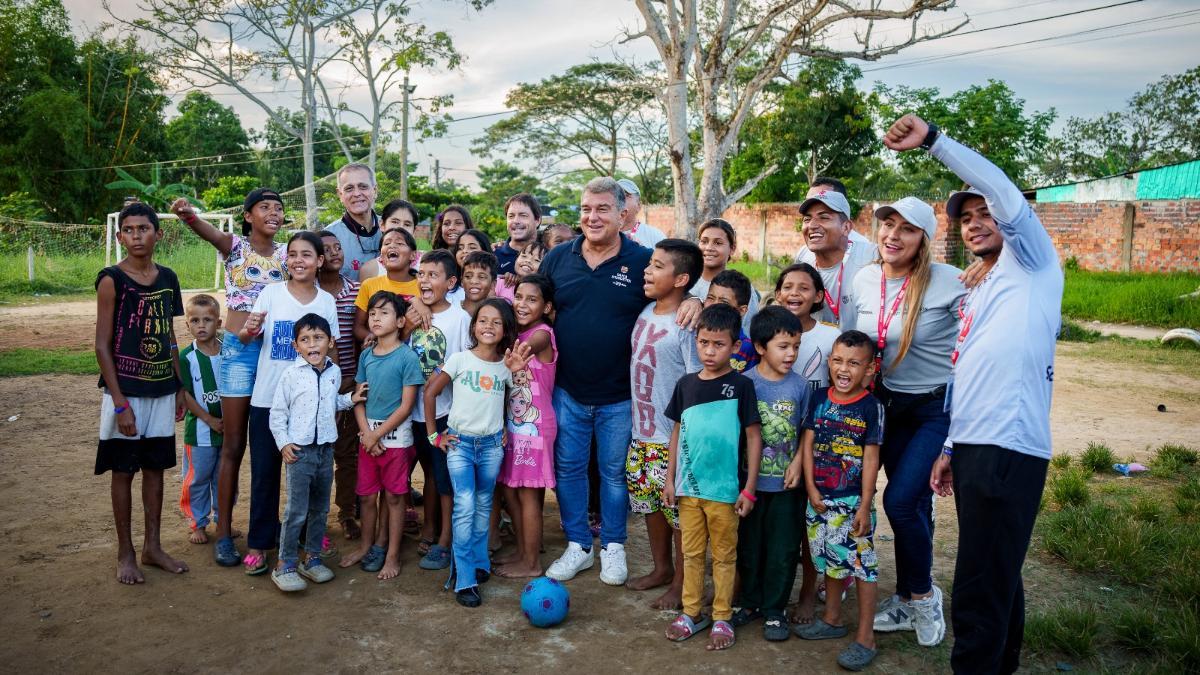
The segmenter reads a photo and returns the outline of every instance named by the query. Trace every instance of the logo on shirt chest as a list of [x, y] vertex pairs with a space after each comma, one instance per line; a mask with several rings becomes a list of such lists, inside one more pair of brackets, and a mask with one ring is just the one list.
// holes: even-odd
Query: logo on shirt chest
[[629, 270], [627, 266], [621, 266], [618, 272], [612, 274], [610, 277], [614, 285], [622, 288], [627, 287], [632, 283], [631, 279], [628, 275]]

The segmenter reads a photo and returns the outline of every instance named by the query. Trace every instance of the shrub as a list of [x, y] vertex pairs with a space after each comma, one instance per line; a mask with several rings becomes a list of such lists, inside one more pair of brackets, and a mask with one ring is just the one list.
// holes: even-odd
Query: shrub
[[1050, 465], [1055, 469], [1060, 470], [1068, 468], [1071, 464], [1073, 458], [1068, 454], [1056, 454], [1051, 458]]
[[1072, 467], [1061, 471], [1050, 479], [1050, 489], [1053, 500], [1061, 509], [1073, 506], [1081, 506], [1089, 502], [1090, 496], [1089, 488], [1087, 482], [1087, 473], [1082, 469], [1077, 469]]
[[1104, 444], [1100, 443], [1090, 442], [1080, 458], [1080, 462], [1082, 466], [1093, 474], [1109, 470], [1115, 461], [1115, 456], [1112, 450]]
[[1101, 337], [1101, 332], [1085, 328], [1077, 323], [1063, 319], [1058, 338], [1059, 341], [1070, 342], [1085, 342], [1089, 343], [1098, 341]]

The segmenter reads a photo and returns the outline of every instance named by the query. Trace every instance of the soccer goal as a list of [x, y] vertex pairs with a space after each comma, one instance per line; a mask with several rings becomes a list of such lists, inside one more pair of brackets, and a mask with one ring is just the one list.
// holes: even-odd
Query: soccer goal
[[[168, 229], [167, 222], [180, 220], [174, 213], [159, 213], [158, 216], [164, 231], [164, 238], [160, 246], [166, 244], [172, 247], [178, 247], [182, 244], [210, 246], [181, 224]], [[117, 239], [117, 227], [119, 212], [108, 213], [105, 242], [105, 265], [109, 266], [123, 257], [122, 248]], [[198, 216], [223, 232], [235, 233], [234, 215], [226, 212], [199, 213]], [[215, 259], [212, 288], [220, 288], [222, 284], [223, 263], [219, 253], [213, 253]]]

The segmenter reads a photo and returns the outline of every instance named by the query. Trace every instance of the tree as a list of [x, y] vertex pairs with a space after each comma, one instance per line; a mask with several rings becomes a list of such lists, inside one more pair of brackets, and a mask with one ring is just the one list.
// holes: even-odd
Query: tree
[[[276, 123], [275, 116], [283, 119], [293, 126], [301, 124], [305, 113], [281, 108], [268, 121], [261, 137], [266, 147], [263, 154], [265, 173], [262, 177], [264, 183], [284, 191], [313, 183], [307, 179], [305, 162], [306, 158], [299, 143], [284, 126]], [[311, 168], [317, 179], [326, 176], [336, 171], [335, 159], [343, 154], [329, 126], [322, 124], [315, 131], [312, 139]], [[342, 124], [339, 130], [342, 144], [346, 145], [353, 158], [360, 158], [366, 155], [369, 142], [369, 133]]]
[[517, 167], [502, 160], [496, 160], [491, 165], [481, 165], [476, 171], [481, 191], [478, 205], [471, 209], [477, 228], [487, 231], [490, 236], [503, 238], [507, 237], [507, 228], [506, 215], [503, 211], [503, 203], [514, 194], [525, 192], [534, 194], [540, 204], [546, 204], [549, 198], [540, 188], [538, 179], [523, 172]]
[[[878, 0], [724, 0], [701, 3], [694, 0], [635, 0], [645, 24], [641, 31], [625, 34], [624, 41], [647, 38], [654, 44], [667, 76], [658, 95], [667, 120], [677, 223], [687, 223], [686, 236], [691, 237], [702, 220], [717, 216], [779, 167], [772, 165], [728, 192], [723, 182], [725, 162], [735, 148], [740, 131], [757, 104], [761, 92], [771, 82], [786, 75], [784, 68], [792, 57], [875, 60], [926, 40], [943, 36], [965, 25], [966, 21], [947, 29], [918, 34], [918, 20], [929, 11], [942, 11], [954, 6], [954, 0], [902, 0], [895, 9], [885, 9]], [[698, 181], [694, 175], [690, 114], [693, 102], [701, 130], [699, 140], [703, 171]], [[906, 36], [890, 43], [879, 36], [888, 34], [877, 25], [911, 24]], [[839, 28], [852, 33], [858, 44], [854, 49], [833, 46], [832, 38]]]
[[249, 139], [241, 124], [240, 119], [231, 107], [221, 105], [205, 92], [191, 90], [177, 106], [179, 115], [167, 123], [165, 131], [166, 140], [175, 158], [203, 157], [189, 166], [185, 165], [176, 168], [195, 186], [213, 186], [220, 177], [239, 173], [249, 157]]
[[115, 169], [119, 179], [104, 185], [107, 189], [127, 193], [132, 191], [137, 194], [142, 201], [152, 206], [159, 211], [167, 211], [170, 204], [179, 197], [184, 197], [200, 208], [204, 208], [204, 204], [195, 198], [195, 191], [192, 187], [179, 183], [166, 183], [162, 172], [161, 165], [156, 163], [152, 168], [149, 182], [142, 181], [120, 168]]
[[247, 194], [261, 185], [258, 177], [246, 175], [227, 175], [218, 179], [215, 185], [204, 191], [201, 196], [207, 208], [216, 210], [234, 207], [242, 205]]

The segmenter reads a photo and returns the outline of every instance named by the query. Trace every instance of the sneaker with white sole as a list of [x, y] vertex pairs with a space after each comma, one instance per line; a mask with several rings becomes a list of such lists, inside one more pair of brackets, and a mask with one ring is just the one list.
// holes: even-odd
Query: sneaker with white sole
[[546, 572], [546, 576], [557, 581], [567, 581], [572, 579], [580, 572], [593, 566], [595, 558], [595, 552], [594, 547], [585, 552], [580, 544], [571, 541], [567, 548], [560, 558], [550, 565]]
[[914, 610], [909, 602], [905, 601], [897, 594], [893, 594], [879, 605], [873, 624], [874, 631], [883, 632], [910, 631], [914, 630], [913, 623]]
[[600, 580], [606, 584], [616, 586], [624, 585], [628, 577], [628, 573], [625, 549], [622, 544], [611, 543], [600, 550], [601, 569]]
[[926, 598], [910, 600], [910, 604], [914, 612], [912, 623], [917, 634], [918, 642], [921, 646], [930, 647], [938, 645], [943, 639], [945, 635], [946, 625], [943, 613], [942, 600], [942, 592], [937, 586], [933, 586], [931, 595]]
[[330, 581], [334, 578], [334, 574], [330, 568], [325, 565], [319, 557], [313, 557], [301, 565], [298, 571], [300, 575], [313, 582], [318, 584]]
[[297, 571], [297, 567], [293, 565], [288, 565], [284, 567], [272, 570], [270, 576], [275, 585], [283, 592], [296, 592], [306, 590], [307, 584]]

